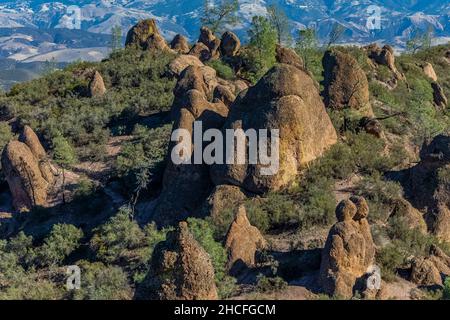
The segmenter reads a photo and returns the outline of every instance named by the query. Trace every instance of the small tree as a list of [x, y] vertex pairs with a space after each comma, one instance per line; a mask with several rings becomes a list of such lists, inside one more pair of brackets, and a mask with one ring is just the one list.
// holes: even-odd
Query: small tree
[[291, 42], [290, 25], [289, 20], [285, 13], [282, 9], [275, 5], [272, 5], [267, 8], [268, 18], [271, 24], [277, 33], [277, 40], [278, 44], [286, 44]]
[[112, 27], [111, 32], [111, 52], [113, 52], [113, 53], [120, 49], [122, 46], [122, 30], [120, 25], [115, 25], [117, 26]]
[[62, 170], [62, 176], [63, 180], [62, 183], [62, 191], [63, 203], [65, 203], [65, 170], [70, 166], [74, 164], [77, 160], [77, 158], [74, 150], [68, 141], [61, 135], [57, 135], [57, 136], [53, 138], [52, 142], [53, 146], [53, 153], [54, 159], [57, 164], [61, 166]]
[[334, 43], [335, 45], [343, 35], [346, 29], [345, 28], [345, 27], [338, 23], [334, 23], [330, 32], [327, 46], [328, 48], [332, 46]]
[[315, 29], [307, 28], [308, 29], [299, 30], [298, 38], [296, 42], [296, 49], [297, 53], [301, 56], [307, 69], [309, 68], [311, 62], [311, 58], [315, 55], [318, 49], [318, 43]]
[[406, 42], [406, 48], [409, 53], [415, 54], [418, 50], [427, 49], [431, 47], [432, 40], [434, 32], [433, 33], [433, 29], [430, 25], [425, 32], [420, 32], [419, 30], [415, 30], [415, 31], [411, 33], [410, 39]]
[[252, 24], [248, 31], [249, 39], [250, 37], [248, 55], [246, 58], [249, 69], [250, 77], [253, 82], [257, 81], [268, 69], [274, 65], [276, 61], [275, 56], [277, 40], [277, 33], [267, 18], [259, 16], [255, 16], [252, 20]]
[[211, 0], [205, 0], [202, 15], [200, 19], [201, 23], [205, 26], [209, 28], [214, 33], [222, 31], [225, 25], [234, 25], [238, 23], [237, 13], [239, 6], [238, 0], [222, 0], [218, 1], [218, 4], [213, 4]]

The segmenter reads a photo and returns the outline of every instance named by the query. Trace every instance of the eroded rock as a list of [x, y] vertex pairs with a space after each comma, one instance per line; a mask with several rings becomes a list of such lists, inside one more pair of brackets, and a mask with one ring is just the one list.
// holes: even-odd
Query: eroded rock
[[106, 89], [103, 78], [99, 72], [95, 71], [93, 76], [89, 84], [89, 93], [90, 97], [99, 97], [103, 96], [106, 92]]
[[179, 34], [177, 34], [171, 42], [170, 46], [171, 48], [172, 49], [178, 53], [183, 54], [187, 54], [190, 50], [190, 48], [187, 39], [183, 36]]

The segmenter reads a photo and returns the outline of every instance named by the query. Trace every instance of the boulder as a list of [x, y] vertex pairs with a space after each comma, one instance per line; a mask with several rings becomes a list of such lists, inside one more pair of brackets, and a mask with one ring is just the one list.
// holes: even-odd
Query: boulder
[[135, 25], [128, 31], [126, 39], [125, 46], [130, 47], [134, 47], [139, 48], [144, 50], [159, 51], [166, 51], [170, 52], [171, 50], [164, 39], [161, 35], [157, 27], [156, 20], [154, 19], [146, 19], [140, 21]]
[[200, 28], [200, 35], [198, 41], [198, 43], [203, 43], [208, 48], [210, 53], [210, 58], [207, 60], [212, 59], [216, 59], [220, 57], [220, 51], [219, 51], [221, 43], [219, 39], [217, 39], [210, 29], [204, 26]]
[[211, 53], [209, 49], [204, 43], [198, 42], [191, 48], [190, 52], [189, 50], [189, 55], [192, 55], [196, 57], [201, 61], [204, 62], [210, 60], [212, 56], [211, 57]]
[[240, 39], [233, 32], [227, 31], [222, 35], [220, 45], [220, 49], [222, 56], [227, 57], [233, 57], [237, 55], [240, 49], [241, 45]]
[[422, 67], [424, 74], [434, 82], [437, 82], [438, 80], [438, 79], [432, 64], [427, 62], [423, 64]]
[[389, 68], [394, 76], [395, 80], [404, 80], [404, 75], [400, 73], [396, 67], [395, 62], [395, 58], [394, 51], [392, 47], [386, 44], [382, 49], [376, 44], [372, 44], [363, 48], [367, 51], [367, 53], [369, 58], [374, 62], [379, 65], [383, 65]]
[[92, 97], [100, 97], [104, 95], [106, 93], [106, 89], [103, 78], [99, 72], [95, 71], [93, 76], [90, 82], [89, 83], [89, 96]]
[[202, 208], [203, 216], [209, 216], [214, 220], [212, 221], [220, 222], [221, 226], [225, 222], [224, 220], [228, 214], [224, 211], [230, 211], [233, 213], [237, 211], [239, 205], [244, 202], [247, 198], [247, 194], [243, 190], [236, 186], [228, 185], [221, 185], [214, 187], [211, 193], [206, 200]]
[[[375, 253], [375, 248], [367, 219], [369, 211], [366, 201], [360, 197], [352, 197], [348, 200], [344, 200], [336, 207], [336, 215], [338, 222], [331, 228], [324, 248], [322, 252], [319, 281], [324, 292], [330, 295], [345, 298], [352, 298], [355, 287], [360, 279], [364, 278], [367, 273], [370, 273], [373, 268]], [[360, 292], [364, 291], [363, 287]]]
[[415, 283], [419, 285], [427, 286], [442, 285], [442, 279], [440, 273], [438, 269], [433, 262], [433, 261], [428, 258], [418, 257], [420, 258], [415, 258], [412, 262], [410, 280]]
[[434, 102], [436, 105], [437, 106], [443, 109], [445, 109], [447, 106], [448, 101], [446, 96], [442, 88], [437, 82], [433, 82], [432, 84]]
[[360, 121], [360, 126], [365, 132], [374, 136], [378, 138], [383, 138], [384, 136], [382, 125], [378, 119], [367, 117], [362, 117]]
[[236, 97], [232, 91], [227, 87], [219, 84], [215, 88], [213, 94], [213, 98], [215, 102], [220, 101], [228, 107], [230, 107], [233, 102], [235, 101]]
[[14, 209], [20, 212], [30, 210], [36, 206], [46, 207], [47, 203], [47, 193], [49, 184], [44, 177], [39, 167], [39, 161], [34, 155], [31, 149], [25, 143], [17, 141], [10, 141], [5, 147], [2, 154], [2, 168], [10, 189], [12, 195]]
[[185, 54], [189, 53], [190, 49], [187, 39], [183, 36], [179, 34], [177, 34], [171, 42], [170, 44], [170, 48], [176, 52], [181, 54]]
[[55, 182], [55, 177], [54, 170], [47, 155], [47, 154], [39, 140], [35, 132], [29, 126], [25, 125], [23, 131], [19, 137], [19, 141], [27, 145], [30, 149], [35, 158], [37, 159], [39, 168], [43, 177], [47, 182], [47, 183], [51, 185]]
[[302, 70], [304, 70], [304, 63], [302, 59], [294, 50], [277, 45], [276, 50], [276, 60], [278, 63], [282, 63], [291, 65]]
[[185, 69], [190, 66], [201, 67], [205, 66], [204, 65], [196, 56], [192, 55], [180, 55], [174, 59], [169, 65], [169, 69], [172, 75], [178, 78]]
[[334, 50], [326, 52], [323, 59], [324, 75], [324, 90], [323, 92], [325, 104], [328, 108], [340, 110], [346, 108], [357, 109], [365, 109], [369, 104], [369, 87], [366, 75], [355, 59], [348, 54]]
[[230, 109], [230, 113], [222, 129], [223, 133], [228, 129], [241, 129], [245, 132], [249, 129], [275, 129], [279, 130], [279, 148], [274, 150], [280, 157], [273, 157], [279, 159], [279, 170], [274, 170], [270, 172], [263, 172], [267, 167], [258, 162], [257, 164], [249, 163], [247, 155], [238, 154], [237, 144], [235, 144], [235, 157], [245, 156], [244, 164], [215, 164], [211, 166], [211, 175], [215, 185], [229, 184], [238, 186], [253, 193], [264, 193], [268, 191], [281, 189], [293, 181], [301, 168], [311, 161], [319, 157], [333, 144], [337, 142], [337, 136], [330, 119], [326, 112], [318, 91], [315, 87], [312, 79], [303, 71], [287, 64], [278, 64], [270, 70], [256, 85], [241, 93]]
[[214, 269], [209, 255], [194, 238], [190, 232], [186, 222], [181, 222], [176, 230], [168, 233], [166, 240], [157, 244], [152, 255], [149, 279], [149, 294], [151, 299], [168, 300], [214, 300], [218, 299], [217, 289], [215, 283]]
[[245, 206], [240, 205], [234, 220], [231, 225], [228, 231], [225, 242], [225, 247], [228, 252], [228, 267], [230, 270], [237, 269], [242, 265], [249, 267], [255, 266], [255, 255], [257, 251], [262, 250], [267, 246], [267, 243], [259, 230], [255, 227], [251, 225], [247, 217]]
[[[419, 231], [424, 234], [427, 232], [427, 226], [423, 217], [420, 211], [416, 209], [407, 201], [403, 199], [394, 200], [394, 204], [392, 212], [389, 217], [389, 220], [393, 221], [397, 224], [399, 219], [403, 223], [410, 229], [415, 229]], [[395, 218], [397, 220], [391, 220]]]

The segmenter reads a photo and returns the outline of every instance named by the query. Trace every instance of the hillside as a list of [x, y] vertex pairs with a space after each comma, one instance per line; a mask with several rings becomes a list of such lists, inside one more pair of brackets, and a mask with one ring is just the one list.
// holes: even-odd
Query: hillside
[[[247, 43], [231, 32], [216, 35], [202, 27], [198, 41], [189, 43], [182, 35], [167, 43], [155, 19], [143, 20], [129, 30], [125, 47], [116, 49], [103, 61], [78, 61], [28, 82], [14, 84], [9, 91], [0, 93], [0, 146], [2, 150], [0, 196], [0, 299], [84, 299], [88, 300], [171, 299], [193, 300], [202, 299], [449, 299], [450, 272], [450, 111], [446, 97], [450, 97], [450, 45], [433, 46], [395, 56], [392, 46], [308, 45], [298, 38], [296, 47], [278, 46], [276, 33], [263, 18], [252, 20]], [[190, 149], [180, 157], [192, 155], [196, 144], [206, 154], [207, 142], [217, 142], [226, 130], [270, 130], [270, 156], [278, 155], [278, 170], [263, 173], [268, 164], [244, 158], [244, 162], [175, 162], [177, 140], [170, 137], [177, 128], [192, 133], [198, 121], [203, 124], [201, 135], [212, 129], [210, 138], [203, 141], [183, 140]], [[67, 266], [79, 266], [83, 279], [77, 291], [66, 288]], [[436, 2], [414, 1], [403, 9], [441, 9]], [[116, 1], [114, 5], [137, 6], [141, 1]], [[220, 144], [211, 154], [216, 159], [226, 148]], [[250, 136], [241, 150], [252, 150]], [[22, 1], [23, 5], [41, 5], [40, 1]], [[375, 287], [367, 279], [377, 279]], [[275, 153], [274, 140], [280, 144]]]

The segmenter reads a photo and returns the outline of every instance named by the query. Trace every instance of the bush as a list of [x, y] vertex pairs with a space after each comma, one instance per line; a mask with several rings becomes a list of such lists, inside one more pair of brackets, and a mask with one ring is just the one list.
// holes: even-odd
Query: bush
[[207, 220], [193, 218], [188, 218], [187, 222], [188, 222], [190, 232], [192, 233], [194, 237], [210, 256], [214, 268], [216, 283], [220, 296], [223, 298], [230, 296], [234, 289], [234, 284], [235, 280], [227, 275], [226, 265], [227, 263], [227, 255], [226, 251], [220, 243], [214, 240], [214, 230]]
[[43, 266], [52, 266], [60, 263], [70, 254], [79, 247], [79, 242], [83, 236], [83, 232], [79, 229], [72, 225], [64, 224], [58, 224], [53, 226], [52, 230], [49, 235], [44, 241], [44, 243], [37, 252], [37, 264]]
[[260, 275], [257, 278], [257, 290], [262, 293], [266, 293], [279, 292], [286, 289], [288, 285], [286, 281], [285, 281], [280, 277], [273, 277], [273, 278]]
[[226, 80], [232, 80], [236, 77], [234, 72], [232, 68], [231, 67], [220, 60], [211, 60], [206, 64], [216, 70], [218, 76]]
[[450, 300], [450, 277], [446, 277], [446, 278], [444, 282], [443, 299], [448, 300]]

